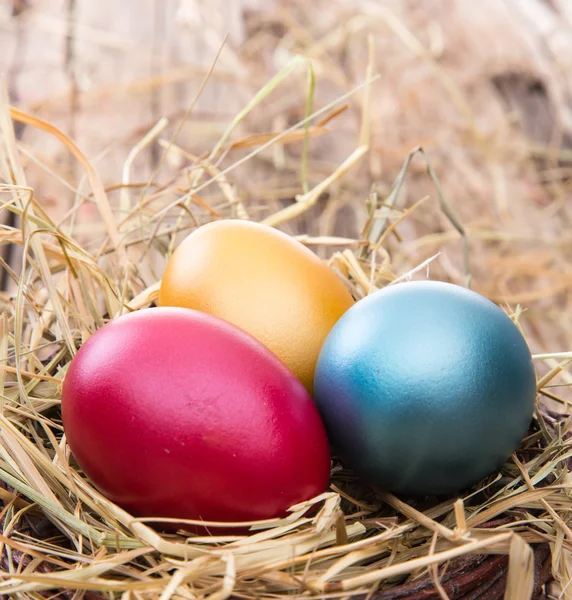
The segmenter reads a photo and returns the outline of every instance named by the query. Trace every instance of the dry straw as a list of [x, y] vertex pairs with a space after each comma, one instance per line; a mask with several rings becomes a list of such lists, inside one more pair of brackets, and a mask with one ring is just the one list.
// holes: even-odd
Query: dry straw
[[[136, 519], [101, 496], [72, 465], [59, 414], [61, 384], [72, 356], [89, 335], [111, 317], [151, 305], [158, 295], [157, 275], [180, 236], [200, 224], [223, 217], [248, 218], [252, 211], [227, 177], [248, 160], [278, 145], [304, 142], [300, 169], [302, 189], [295, 202], [262, 218], [270, 226], [282, 225], [308, 210], [369, 152], [369, 101], [376, 73], [371, 59], [362, 85], [324, 107], [313, 109], [314, 74], [308, 61], [298, 57], [268, 83], [238, 115], [210, 153], [194, 157], [177, 145], [177, 138], [159, 139], [167, 123], [160, 121], [133, 148], [125, 160], [118, 207], [113, 207], [95, 169], [71, 140], [48, 123], [9, 106], [5, 92], [0, 99], [0, 164], [2, 209], [18, 215], [18, 226], [2, 228], [3, 243], [22, 246], [22, 263], [9, 270], [16, 292], [2, 295], [0, 385], [0, 470], [2, 509], [0, 593], [29, 599], [67, 594], [69, 598], [208, 598], [355, 597], [387, 599], [408, 598], [500, 598], [525, 600], [538, 593], [543, 583], [553, 576], [561, 598], [572, 598], [571, 480], [567, 467], [572, 458], [568, 406], [548, 385], [572, 359], [569, 354], [539, 356], [538, 360], [551, 361], [551, 369], [539, 383], [540, 398], [550, 397], [550, 410], [540, 401], [532, 427], [517, 454], [502, 470], [461, 499], [454, 497], [411, 502], [363, 486], [338, 464], [333, 467], [331, 491], [292, 509], [286, 518], [251, 524], [250, 536], [218, 536], [216, 523], [208, 524], [212, 536], [160, 535], [147, 519]], [[423, 212], [426, 198], [406, 210], [395, 205], [412, 153], [387, 197], [370, 196], [368, 220], [360, 239], [300, 236], [305, 245], [330, 248], [330, 262], [357, 298], [416, 272], [395, 273], [386, 244], [412, 212]], [[76, 192], [76, 202], [63, 221], [56, 223], [46, 213], [27, 184], [22, 152], [14, 135], [13, 122], [23, 123], [56, 137], [78, 161], [91, 187], [91, 193]], [[307, 117], [283, 132], [234, 139], [234, 129], [268, 94], [301, 71], [308, 78]], [[363, 118], [360, 136], [344, 161], [320, 182], [309, 185], [306, 148], [309, 138], [326, 135], [338, 115], [360, 94]], [[139, 153], [156, 141], [165, 152], [157, 170], [174, 155], [185, 161], [186, 184], [132, 186], [131, 168]], [[469, 282], [471, 261], [466, 247], [467, 232], [448, 204], [431, 165], [426, 164], [441, 209], [452, 224], [451, 234], [463, 238], [465, 279]], [[90, 237], [76, 226], [76, 214], [84, 203], [95, 203], [101, 216]], [[233, 163], [222, 161], [238, 149], [247, 153]], [[202, 195], [218, 187], [211, 203]]]

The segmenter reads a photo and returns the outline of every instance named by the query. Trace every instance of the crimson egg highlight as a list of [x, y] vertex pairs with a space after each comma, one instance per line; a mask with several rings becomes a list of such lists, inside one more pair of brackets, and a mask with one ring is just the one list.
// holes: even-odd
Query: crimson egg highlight
[[330, 461], [327, 438], [315, 405], [303, 385], [268, 349], [250, 335], [215, 316], [184, 308], [167, 307], [146, 309], [120, 317], [101, 328], [83, 345], [71, 364], [64, 382], [62, 404], [63, 422], [69, 446], [81, 468], [103, 494], [135, 515], [195, 519], [226, 522], [258, 520], [280, 516], [292, 505], [322, 493], [328, 484]]

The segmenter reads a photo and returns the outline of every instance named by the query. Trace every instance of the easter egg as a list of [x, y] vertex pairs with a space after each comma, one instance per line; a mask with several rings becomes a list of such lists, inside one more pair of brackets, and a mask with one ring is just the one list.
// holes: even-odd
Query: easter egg
[[500, 308], [477, 293], [455, 285], [440, 282], [420, 281], [393, 285], [376, 292], [360, 301], [339, 320], [326, 340], [318, 361], [315, 383], [315, 399], [325, 423], [334, 449], [341, 459], [366, 480], [386, 490], [413, 495], [444, 494], [464, 489], [498, 470], [519, 444], [531, 421], [536, 397], [535, 373], [529, 349], [518, 328]]
[[296, 240], [273, 228], [252, 222], [236, 220], [223, 220], [206, 225], [192, 232], [178, 247], [168, 262], [161, 284], [159, 305], [188, 307], [210, 313], [231, 322], [260, 340], [286, 364], [311, 393], [315, 367], [323, 341], [340, 316], [353, 304], [353, 299], [335, 273], [320, 261], [318, 257]]
[[67, 441], [78, 464], [105, 496], [136, 515], [228, 522], [257, 520], [281, 516], [292, 505], [322, 493], [327, 486], [330, 466], [328, 441], [316, 407], [303, 385], [269, 350], [251, 336], [219, 318], [188, 309], [167, 307], [146, 309], [123, 316], [107, 324], [90, 337], [72, 360], [63, 385], [62, 414]]

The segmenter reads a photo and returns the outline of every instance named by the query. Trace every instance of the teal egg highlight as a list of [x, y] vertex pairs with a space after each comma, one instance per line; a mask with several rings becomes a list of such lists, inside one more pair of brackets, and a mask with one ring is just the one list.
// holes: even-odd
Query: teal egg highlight
[[452, 284], [430, 281], [420, 281], [392, 285], [370, 295], [351, 307], [331, 330], [320, 353], [314, 383], [315, 400], [326, 426], [333, 449], [343, 462], [369, 482], [385, 490], [410, 495], [439, 495], [463, 490], [498, 470], [520, 443], [531, 421], [536, 397], [536, 378], [530, 351], [518, 328], [498, 306], [475, 292]]

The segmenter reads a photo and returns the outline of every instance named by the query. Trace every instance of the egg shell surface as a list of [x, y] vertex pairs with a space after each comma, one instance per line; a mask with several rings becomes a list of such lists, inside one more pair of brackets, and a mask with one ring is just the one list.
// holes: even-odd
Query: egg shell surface
[[302, 384], [266, 347], [245, 332], [216, 317], [188, 309], [168, 307], [146, 309], [125, 315], [107, 324], [90, 337], [74, 358], [64, 381], [62, 403], [63, 423], [69, 446], [80, 467], [105, 496], [136, 515], [181, 518], [223, 522], [259, 520], [281, 516], [292, 505], [322, 493], [327, 487], [330, 464], [328, 441], [316, 407]]
[[270, 227], [253, 222], [238, 220], [222, 220], [201, 227], [193, 232], [182, 242], [168, 262], [161, 284], [159, 302], [163, 306], [178, 306], [196, 309], [218, 316], [236, 325], [261, 341], [283, 361], [312, 393], [315, 366], [323, 343], [331, 328], [354, 301], [337, 275], [312, 252], [290, 236]]
[[519, 444], [531, 421], [536, 395], [535, 373], [530, 353], [523, 336], [507, 315], [493, 303], [476, 293], [455, 285], [440, 282], [420, 281], [389, 286], [361, 300], [340, 319], [327, 338], [318, 361], [315, 384], [315, 399], [324, 420], [334, 449], [345, 462], [368, 481], [390, 491], [416, 495], [441, 494], [462, 490], [499, 469]]

